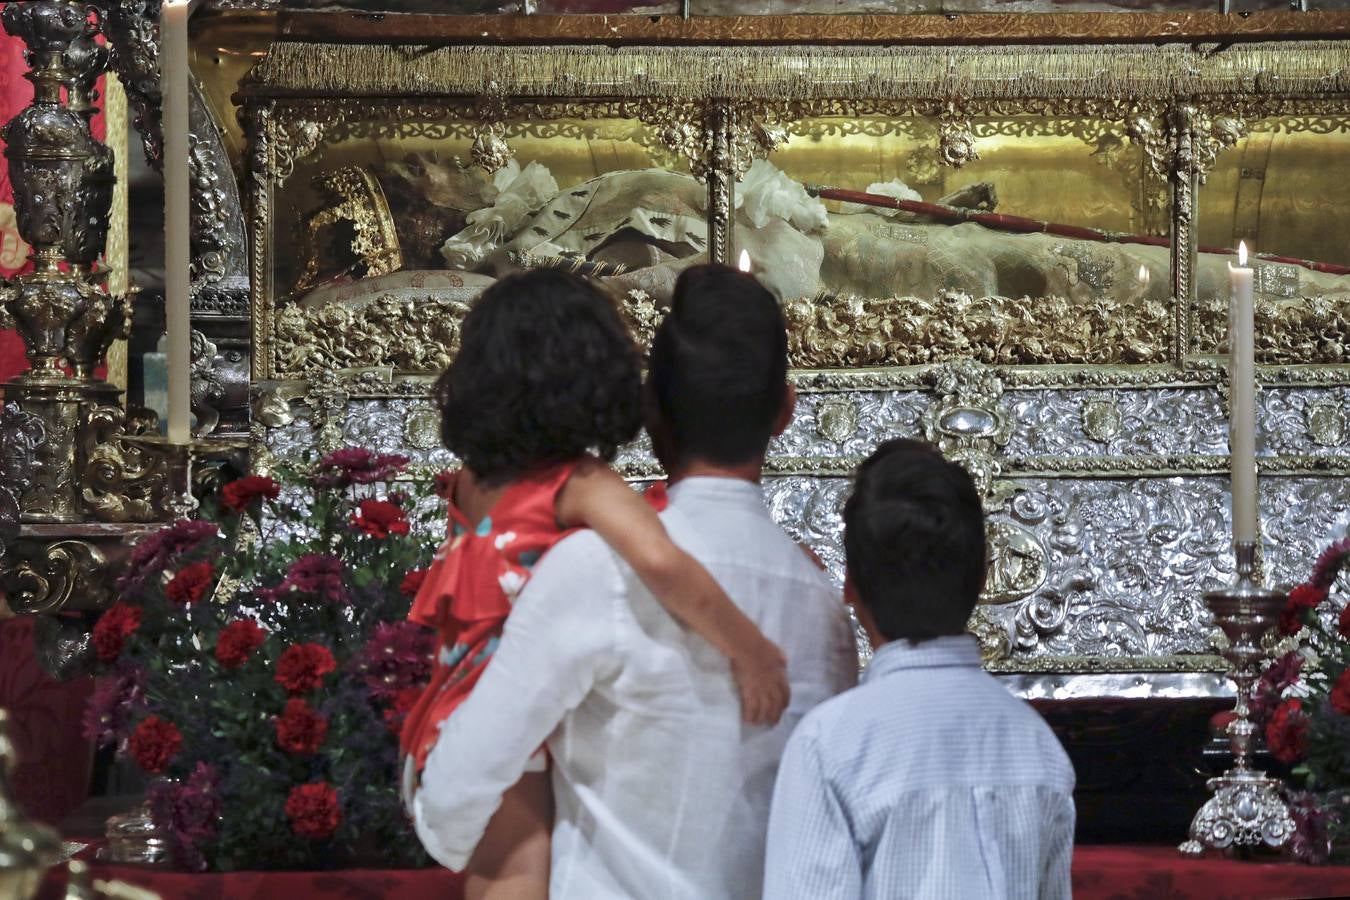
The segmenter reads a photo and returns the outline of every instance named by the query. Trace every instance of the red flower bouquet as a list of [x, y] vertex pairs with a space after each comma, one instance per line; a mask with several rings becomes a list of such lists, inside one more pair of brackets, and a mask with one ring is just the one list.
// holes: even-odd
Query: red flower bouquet
[[287, 701], [284, 712], [276, 721], [277, 744], [286, 752], [299, 755], [311, 755], [317, 752], [325, 740], [328, 730], [328, 720], [317, 712], [303, 699], [293, 698]]
[[352, 515], [351, 522], [353, 527], [376, 539], [383, 539], [393, 535], [405, 535], [409, 533], [410, 525], [401, 506], [393, 502], [378, 500], [364, 500], [360, 504], [358, 512]]
[[150, 715], [140, 721], [130, 738], [129, 745], [130, 753], [140, 767], [147, 772], [155, 774], [163, 772], [182, 746], [182, 737], [178, 729], [174, 724], [155, 715]]
[[285, 804], [285, 812], [296, 835], [312, 841], [324, 840], [332, 836], [340, 824], [341, 817], [336, 790], [325, 781], [297, 786], [291, 790]]
[[230, 623], [222, 629], [216, 645], [215, 656], [216, 660], [223, 668], [232, 669], [242, 666], [263, 643], [266, 638], [266, 633], [254, 620], [242, 619]]
[[211, 562], [202, 561], [185, 566], [169, 581], [165, 588], [165, 595], [170, 601], [185, 606], [198, 602], [204, 596], [214, 580], [215, 569]]
[[1320, 555], [1308, 580], [1291, 590], [1279, 623], [1281, 633], [1298, 639], [1298, 646], [1267, 667], [1251, 692], [1252, 721], [1262, 730], [1273, 758], [1291, 768], [1291, 782], [1302, 785], [1304, 792], [1290, 796], [1297, 830], [1292, 846], [1295, 856], [1307, 862], [1325, 862], [1339, 843], [1350, 837], [1346, 827], [1350, 818], [1350, 612], [1332, 590], [1350, 555], [1350, 539], [1334, 543]]
[[277, 499], [280, 492], [280, 485], [268, 476], [247, 476], [227, 484], [222, 490], [221, 503], [226, 508], [237, 513], [246, 511], [255, 501]]
[[328, 455], [312, 470], [282, 469], [272, 476], [249, 476], [224, 485], [217, 503], [205, 502], [203, 519], [178, 521], [142, 541], [118, 587], [120, 597], [97, 621], [91, 640], [102, 670], [82, 723], [89, 738], [115, 746], [150, 775], [149, 806], [180, 864], [191, 869], [325, 868], [359, 861], [358, 847], [380, 846], [389, 866], [427, 864], [398, 798], [398, 727], [430, 674], [433, 634], [405, 621], [413, 586], [444, 529], [444, 511], [435, 509], [429, 486], [388, 491], [387, 479], [400, 477], [406, 458], [354, 448]]
[[320, 687], [325, 676], [336, 671], [336, 662], [331, 652], [324, 646], [312, 642], [289, 646], [279, 658], [276, 665], [275, 681], [291, 694], [305, 693]]
[[119, 602], [110, 607], [99, 619], [92, 631], [91, 640], [99, 660], [106, 663], [115, 661], [121, 653], [127, 639], [136, 632], [140, 625], [142, 614], [140, 608]]

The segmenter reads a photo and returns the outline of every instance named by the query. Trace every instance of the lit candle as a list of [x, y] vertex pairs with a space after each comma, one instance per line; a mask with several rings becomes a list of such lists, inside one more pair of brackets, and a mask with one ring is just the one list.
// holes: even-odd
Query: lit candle
[[737, 266], [740, 271], [747, 273], [752, 272], [752, 265], [750, 256], [747, 250], [743, 249], [740, 253]]
[[188, 139], [189, 131], [188, 0], [164, 0], [161, 8], [160, 31], [160, 85], [162, 98], [163, 170], [165, 197], [165, 304], [167, 339], [168, 393], [168, 439], [174, 443], [187, 443], [190, 438], [190, 338], [189, 275], [190, 253]]
[[1258, 527], [1258, 505], [1255, 448], [1256, 417], [1255, 412], [1255, 392], [1253, 270], [1247, 267], [1247, 250], [1243, 242], [1239, 246], [1237, 267], [1229, 266], [1231, 293], [1229, 331], [1230, 366], [1230, 447], [1233, 538], [1235, 542], [1256, 542]]

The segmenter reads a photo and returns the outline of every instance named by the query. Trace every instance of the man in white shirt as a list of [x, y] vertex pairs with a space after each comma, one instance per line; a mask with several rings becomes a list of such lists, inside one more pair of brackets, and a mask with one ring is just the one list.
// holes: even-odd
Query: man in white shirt
[[653, 446], [672, 480], [662, 521], [674, 541], [708, 569], [731, 598], [786, 654], [792, 701], [776, 727], [744, 726], [727, 662], [714, 648], [673, 621], [623, 562], [591, 531], [568, 536], [541, 559], [515, 605], [494, 658], [469, 698], [442, 727], [413, 803], [417, 833], [432, 856], [451, 869], [463, 869], [505, 791], [520, 778], [532, 753], [547, 739], [556, 807], [550, 887], [552, 899], [665, 898], [672, 900], [740, 900], [760, 894], [768, 813], [778, 762], [790, 731], [809, 709], [856, 682], [856, 653], [845, 608], [823, 571], [771, 519], [758, 483], [768, 442], [789, 422], [795, 398], [786, 378], [786, 327], [775, 298], [749, 276], [721, 266], [699, 266], [683, 273], [649, 356]]
[[1075, 811], [1073, 802], [1074, 772], [1060, 744], [1042, 718], [981, 668], [978, 644], [964, 630], [985, 581], [986, 551], [982, 503], [967, 472], [925, 444], [900, 439], [885, 444], [861, 466], [845, 511], [846, 595], [877, 649], [860, 686], [822, 704], [806, 716], [792, 736], [780, 768], [769, 831], [764, 900], [861, 900], [865, 898], [1069, 898]]

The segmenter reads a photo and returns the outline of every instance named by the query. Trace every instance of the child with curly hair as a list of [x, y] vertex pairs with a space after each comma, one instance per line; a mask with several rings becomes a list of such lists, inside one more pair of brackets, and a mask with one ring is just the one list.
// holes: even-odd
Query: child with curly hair
[[[416, 596], [409, 619], [438, 629], [440, 643], [431, 681], [408, 716], [400, 738], [405, 760], [405, 799], [410, 802], [441, 723], [463, 702], [488, 664], [514, 600], [528, 579], [531, 566], [572, 528], [591, 527], [634, 570], [671, 615], [711, 643], [729, 659], [748, 723], [775, 723], [789, 701], [784, 656], [732, 602], [704, 568], [671, 542], [653, 508], [608, 466], [620, 446], [636, 437], [643, 416], [639, 352], [612, 300], [585, 279], [556, 270], [541, 270], [504, 278], [484, 292], [463, 321], [459, 354], [437, 384], [444, 444], [464, 462], [442, 487], [449, 504], [450, 534]], [[506, 794], [470, 862], [466, 882], [467, 898], [546, 898], [548, 889], [552, 796], [543, 747], [520, 782]]]

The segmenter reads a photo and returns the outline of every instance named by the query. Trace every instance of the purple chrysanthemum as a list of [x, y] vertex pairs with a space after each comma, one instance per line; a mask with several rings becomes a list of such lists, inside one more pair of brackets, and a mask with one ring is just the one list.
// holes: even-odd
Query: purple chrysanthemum
[[364, 448], [344, 448], [325, 455], [320, 461], [315, 481], [320, 486], [341, 488], [353, 484], [366, 484], [390, 480], [408, 464], [409, 457], [399, 454], [376, 454]]
[[202, 543], [218, 535], [218, 528], [213, 522], [183, 519], [169, 525], [141, 541], [132, 553], [124, 574], [118, 578], [117, 589], [124, 599], [133, 597], [141, 591], [147, 582], [157, 577], [181, 556], [199, 547]]
[[402, 621], [393, 623], [382, 623], [376, 626], [371, 637], [357, 657], [357, 665], [372, 697], [378, 701], [393, 701], [401, 691], [426, 685], [430, 676], [435, 637], [432, 632], [412, 622]]
[[1318, 798], [1312, 792], [1297, 792], [1289, 794], [1290, 808], [1295, 825], [1295, 832], [1290, 844], [1290, 849], [1295, 858], [1304, 863], [1318, 865], [1328, 863], [1332, 849], [1331, 826], [1339, 822], [1339, 817], [1336, 812], [1320, 804]]
[[212, 765], [199, 761], [190, 776], [183, 782], [158, 782], [151, 787], [149, 794], [152, 815], [156, 824], [167, 831], [174, 854], [180, 864], [193, 871], [204, 871], [207, 865], [200, 846], [215, 836], [222, 809], [218, 774]]
[[86, 704], [82, 720], [82, 736], [101, 745], [114, 744], [126, 738], [129, 721], [144, 703], [144, 671], [126, 664], [117, 671], [98, 679], [93, 692]]

